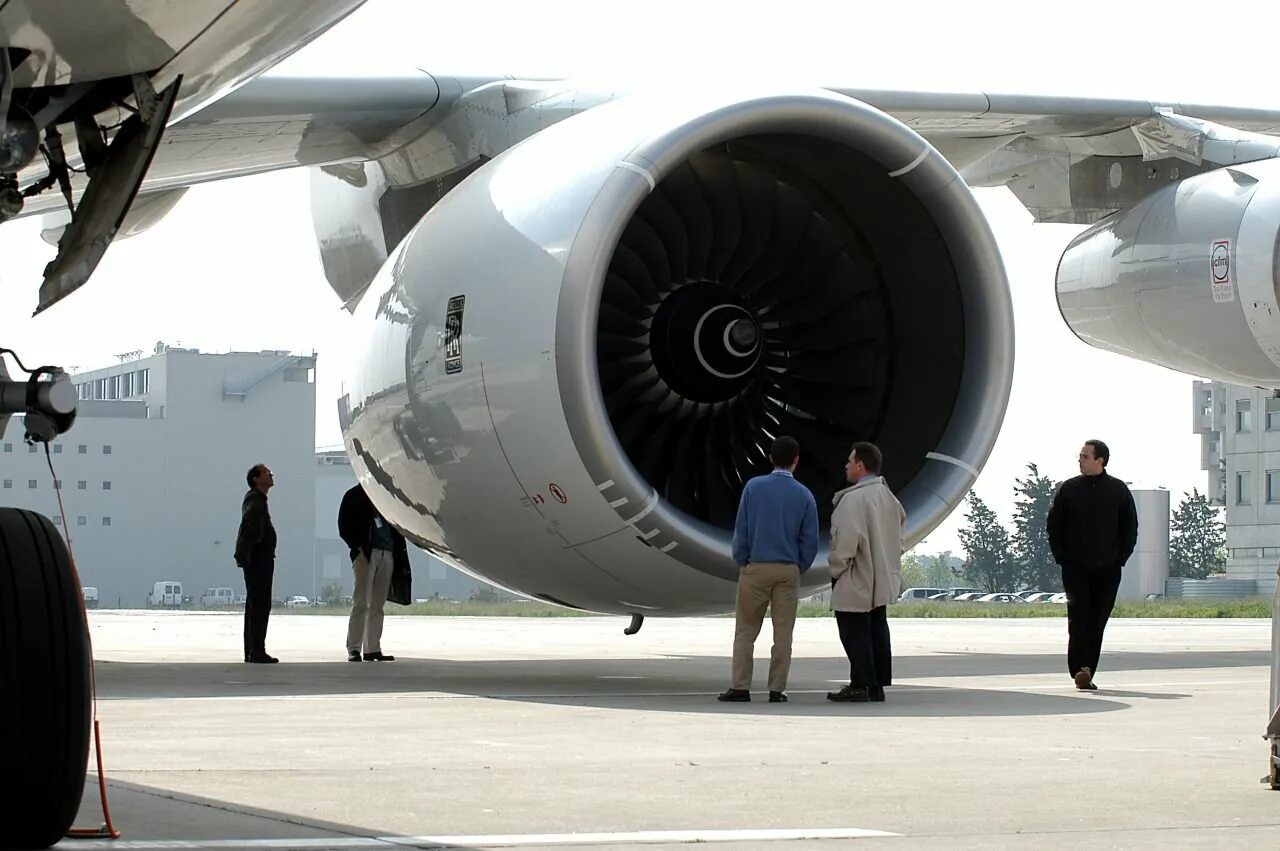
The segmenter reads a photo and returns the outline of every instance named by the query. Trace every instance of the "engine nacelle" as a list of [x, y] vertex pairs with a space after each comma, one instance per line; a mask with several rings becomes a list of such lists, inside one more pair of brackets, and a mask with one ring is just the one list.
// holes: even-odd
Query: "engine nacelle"
[[1065, 251], [1057, 271], [1057, 298], [1063, 316], [1076, 335], [1091, 345], [1194, 375], [1212, 377], [1238, 384], [1280, 388], [1280, 265], [1277, 261], [1277, 236], [1280, 231], [1280, 160], [1274, 159], [1206, 172], [1160, 189], [1130, 209], [1117, 213], [1078, 236]]
[[[985, 218], [955, 170], [919, 136], [886, 114], [844, 96], [819, 91], [749, 96], [631, 97], [601, 106], [547, 128], [483, 166], [436, 204], [389, 258], [356, 311], [361, 350], [339, 406], [349, 454], [380, 510], [417, 543], [476, 575], [548, 601], [604, 612], [684, 614], [732, 609], [737, 572], [729, 548], [742, 482], [769, 469], [766, 452], [773, 435], [792, 434], [802, 446], [797, 477], [815, 491], [824, 525], [853, 440], [875, 440], [885, 452], [885, 475], [906, 508], [908, 545], [922, 538], [962, 500], [992, 448], [1006, 408], [1013, 366], [1013, 319], [1004, 269]], [[806, 573], [806, 590], [826, 586], [826, 570]]]

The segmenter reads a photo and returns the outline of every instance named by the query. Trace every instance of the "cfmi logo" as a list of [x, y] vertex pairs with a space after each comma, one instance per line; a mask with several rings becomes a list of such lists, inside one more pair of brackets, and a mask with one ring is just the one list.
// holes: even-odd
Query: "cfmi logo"
[[1211, 253], [1211, 265], [1212, 283], [1217, 284], [1225, 284], [1230, 283], [1230, 242], [1226, 240], [1213, 242]]

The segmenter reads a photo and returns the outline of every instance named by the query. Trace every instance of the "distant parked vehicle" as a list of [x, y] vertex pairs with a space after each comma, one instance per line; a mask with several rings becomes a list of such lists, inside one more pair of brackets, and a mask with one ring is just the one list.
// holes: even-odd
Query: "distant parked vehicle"
[[943, 593], [943, 589], [935, 588], [930, 588], [913, 587], [904, 590], [898, 599], [899, 602], [920, 602], [926, 600], [939, 593]]
[[287, 608], [300, 608], [309, 607], [312, 605], [310, 601], [307, 597], [299, 595], [289, 596], [285, 601], [284, 606]]
[[950, 592], [943, 591], [932, 595], [927, 598], [928, 601], [945, 602], [953, 600]]
[[1051, 592], [1036, 592], [1023, 597], [1024, 601], [1030, 603], [1035, 603], [1050, 602], [1055, 593]]
[[976, 602], [981, 597], [986, 595], [986, 592], [968, 592], [957, 595], [954, 599], [956, 602]]
[[201, 606], [207, 608], [232, 607], [235, 602], [235, 597], [234, 590], [229, 587], [215, 587], [211, 588], [207, 588], [201, 598]]
[[1049, 598], [1048, 602], [1065, 604], [1067, 601], [1067, 596], [1065, 592], [1056, 592]]
[[98, 608], [99, 598], [98, 588], [91, 586], [85, 586], [82, 590], [84, 604], [87, 609], [94, 609]]
[[167, 580], [155, 582], [153, 586], [153, 590], [147, 597], [147, 607], [174, 608], [180, 608], [183, 602], [183, 587], [181, 582]]
[[978, 598], [976, 602], [989, 603], [1020, 603], [1024, 602], [1022, 599], [1014, 594], [1006, 593], [989, 593]]

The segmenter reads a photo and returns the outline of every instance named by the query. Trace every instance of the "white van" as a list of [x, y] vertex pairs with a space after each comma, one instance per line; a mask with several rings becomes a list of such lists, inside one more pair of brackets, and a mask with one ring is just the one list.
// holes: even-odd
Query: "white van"
[[147, 597], [147, 607], [164, 607], [177, 608], [181, 606], [183, 601], [183, 587], [181, 582], [175, 581], [159, 581], [154, 583], [153, 590]]
[[229, 607], [233, 606], [235, 602], [235, 597], [233, 589], [229, 587], [214, 587], [212, 588], [207, 588], [201, 598], [201, 605], [206, 608]]

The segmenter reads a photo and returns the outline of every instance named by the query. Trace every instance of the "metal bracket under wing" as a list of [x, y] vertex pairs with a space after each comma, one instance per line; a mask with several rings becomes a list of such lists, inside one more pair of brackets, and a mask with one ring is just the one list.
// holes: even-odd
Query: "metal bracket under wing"
[[180, 77], [159, 94], [154, 91], [146, 77], [137, 74], [134, 83], [138, 112], [128, 118], [115, 135], [73, 214], [72, 220], [59, 241], [57, 256], [46, 266], [35, 313], [38, 314], [79, 288], [87, 281], [109, 247], [138, 192], [158, 145], [182, 82]]

